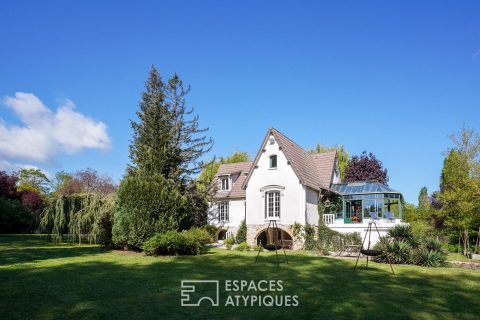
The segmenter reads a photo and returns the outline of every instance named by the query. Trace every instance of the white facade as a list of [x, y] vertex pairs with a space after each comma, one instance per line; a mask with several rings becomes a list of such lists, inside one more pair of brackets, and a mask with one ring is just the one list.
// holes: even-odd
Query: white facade
[[[226, 199], [224, 200], [220, 200], [210, 205], [209, 219], [209, 223], [214, 225], [218, 227], [219, 231], [224, 230], [227, 232], [227, 236], [235, 235], [240, 225], [245, 217], [245, 213], [246, 201], [243, 199]], [[224, 219], [220, 219], [220, 208], [222, 205], [226, 205], [228, 209], [228, 218]]]
[[[341, 181], [337, 155], [335, 151], [319, 154], [310, 154], [272, 127], [266, 135], [254, 162], [221, 165], [216, 176], [218, 190], [215, 194], [215, 201], [211, 206], [210, 222], [216, 225], [223, 236], [235, 235], [244, 218], [247, 226], [247, 241], [249, 246], [272, 241], [272, 229], [267, 234], [266, 230], [271, 220], [275, 220], [280, 230], [279, 235], [282, 241], [289, 241], [291, 247], [298, 248], [303, 245], [294, 240], [293, 225], [297, 223], [303, 226], [308, 223], [315, 226], [319, 223], [318, 204], [322, 195], [333, 192], [330, 188], [341, 185]], [[333, 215], [324, 215], [324, 222], [332, 229], [341, 233], [348, 233], [359, 232], [363, 239], [368, 226], [368, 220], [357, 223], [340, 219]], [[378, 221], [378, 228], [381, 236], [385, 235], [386, 231], [402, 221], [398, 219], [393, 221]], [[220, 216], [225, 217], [225, 208], [222, 215], [218, 209], [228, 203], [228, 219], [220, 219]], [[374, 229], [370, 240], [372, 245], [378, 241], [378, 233]], [[229, 179], [228, 190], [221, 190], [225, 188], [225, 178]]]
[[[367, 219], [361, 223], [357, 223], [353, 224], [345, 223], [343, 219], [336, 219], [327, 215], [324, 215], [324, 221], [329, 228], [340, 233], [359, 233], [363, 241], [368, 229], [368, 224], [372, 220]], [[393, 221], [389, 221], [385, 219], [380, 219], [375, 221], [377, 228], [372, 224], [372, 231], [370, 237], [371, 244], [372, 246], [379, 241], [379, 236], [383, 237], [387, 235], [388, 230], [397, 225], [402, 223], [401, 219], [396, 219]], [[367, 247], [369, 239], [368, 240], [368, 234], [365, 243], [365, 247]]]
[[[257, 167], [254, 168], [246, 189], [246, 198], [247, 204], [246, 211], [247, 225], [262, 225], [274, 219], [283, 224], [290, 225], [296, 222], [303, 224], [305, 223], [306, 198], [305, 189], [292, 169], [277, 142], [270, 136], [267, 143], [258, 160]], [[280, 217], [268, 217], [266, 214], [266, 193], [272, 191], [280, 191]], [[277, 168], [270, 168], [270, 155], [277, 155]]]
[[306, 186], [306, 222], [312, 225], [318, 225], [318, 221], [319, 217], [318, 210], [319, 192], [312, 189]]

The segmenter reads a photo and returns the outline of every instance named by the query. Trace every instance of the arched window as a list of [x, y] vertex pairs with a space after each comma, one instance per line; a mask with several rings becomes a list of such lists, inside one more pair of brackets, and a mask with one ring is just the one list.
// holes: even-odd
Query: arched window
[[265, 193], [265, 219], [271, 219], [280, 218], [280, 191], [269, 191]]

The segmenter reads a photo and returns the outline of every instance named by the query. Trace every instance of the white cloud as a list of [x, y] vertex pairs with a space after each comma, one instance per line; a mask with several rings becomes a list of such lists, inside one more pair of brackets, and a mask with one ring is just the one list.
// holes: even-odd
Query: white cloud
[[[5, 171], [10, 173], [14, 171], [17, 171], [24, 168], [30, 169], [31, 168], [36, 169], [40, 169], [37, 167], [32, 165], [26, 164], [15, 163], [11, 163], [5, 160], [0, 160], [0, 171]], [[43, 170], [41, 170], [44, 172], [47, 172]]]
[[24, 125], [9, 125], [0, 118], [0, 159], [5, 159], [13, 161], [31, 161], [45, 163], [49, 163], [60, 153], [72, 154], [88, 148], [103, 150], [111, 149], [111, 141], [106, 131], [107, 127], [103, 122], [93, 120], [74, 110], [75, 106], [72, 101], [66, 100], [54, 111], [45, 106], [36, 96], [30, 93], [17, 92], [14, 97], [5, 97], [1, 103], [12, 109]]

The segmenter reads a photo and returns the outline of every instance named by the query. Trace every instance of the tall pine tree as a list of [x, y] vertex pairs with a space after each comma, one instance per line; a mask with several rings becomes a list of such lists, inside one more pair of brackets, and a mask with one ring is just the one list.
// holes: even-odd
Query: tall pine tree
[[181, 79], [175, 74], [168, 81], [164, 82], [156, 68], [152, 65], [140, 103], [140, 109], [137, 113], [138, 120], [132, 120], [133, 137], [130, 147], [131, 164], [127, 167], [127, 175], [120, 184], [116, 204], [115, 224], [113, 230], [114, 241], [131, 245], [138, 246], [156, 233], [174, 229], [185, 229], [195, 225], [204, 224], [207, 216], [207, 194], [199, 190], [193, 176], [200, 171], [203, 165], [201, 157], [212, 148], [213, 141], [204, 134], [208, 129], [199, 129], [198, 116], [193, 114], [193, 108], [187, 108], [186, 97], [191, 88], [185, 88]]

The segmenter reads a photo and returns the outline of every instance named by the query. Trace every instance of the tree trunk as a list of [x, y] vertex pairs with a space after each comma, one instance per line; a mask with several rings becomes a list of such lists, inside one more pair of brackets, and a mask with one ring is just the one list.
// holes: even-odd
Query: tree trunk
[[469, 240], [468, 233], [468, 229], [464, 229], [463, 241], [464, 243], [464, 255], [467, 256], [468, 254], [468, 248]]
[[475, 253], [478, 253], [476, 254], [480, 253], [480, 226], [477, 234], [476, 244]]

